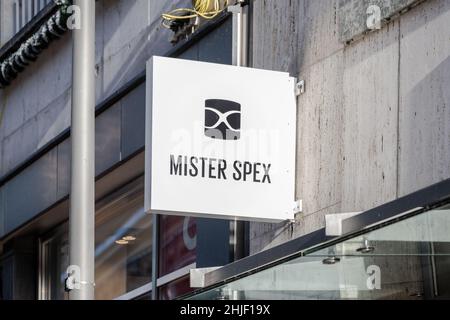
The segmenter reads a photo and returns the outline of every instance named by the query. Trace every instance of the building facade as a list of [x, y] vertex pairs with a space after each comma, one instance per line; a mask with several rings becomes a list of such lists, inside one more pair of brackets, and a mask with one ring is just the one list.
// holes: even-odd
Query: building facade
[[[96, 8], [96, 299], [173, 299], [191, 292], [189, 273], [191, 269], [225, 266], [244, 257], [270, 253], [263, 265], [294, 253], [280, 251], [284, 244], [314, 236], [326, 227], [326, 215], [364, 212], [385, 205], [436, 184], [443, 190], [450, 174], [450, 93], [446, 89], [450, 80], [450, 30], [448, 26], [450, 3], [445, 0], [398, 0], [394, 1], [344, 0], [256, 0], [248, 2], [248, 66], [256, 68], [287, 72], [305, 83], [305, 90], [298, 98], [296, 174], [296, 198], [303, 201], [303, 208], [294, 221], [273, 224], [250, 222], [237, 224], [229, 221], [170, 216], [153, 216], [144, 214], [145, 128], [145, 65], [155, 55], [226, 64], [233, 64], [234, 31], [232, 14], [225, 12], [198, 27], [194, 33], [174, 39], [173, 31], [161, 27], [161, 14], [176, 8], [190, 6], [190, 1], [136, 0], [98, 0]], [[0, 274], [2, 299], [65, 299], [64, 282], [68, 259], [68, 230], [70, 179], [70, 118], [72, 75], [72, 38], [70, 30], [61, 30], [21, 71], [2, 64], [2, 87], [0, 91]], [[61, 2], [30, 0], [5, 0], [0, 3], [0, 63], [7, 61], [60, 10]], [[339, 295], [293, 295], [289, 297], [362, 298], [409, 298], [426, 281], [417, 277], [419, 267], [415, 261], [378, 262], [382, 269], [393, 270], [388, 277], [390, 287], [406, 282], [410, 283], [408, 294], [353, 295], [347, 292]], [[448, 239], [439, 239], [442, 260], [433, 263], [435, 270], [448, 266]], [[175, 74], [174, 89], [189, 80], [189, 75]], [[411, 276], [406, 280], [395, 275], [404, 274], [397, 265], [405, 265]], [[309, 275], [314, 268], [298, 268], [298, 274]], [[446, 285], [449, 274], [441, 271], [440, 278]], [[425, 224], [418, 217], [413, 225], [418, 226]], [[445, 297], [447, 291], [443, 290], [435, 297]], [[282, 286], [281, 291], [296, 291]], [[380, 24], [370, 25], [371, 18]], [[288, 278], [283, 284], [296, 282]], [[441, 223], [450, 226], [443, 217]]]

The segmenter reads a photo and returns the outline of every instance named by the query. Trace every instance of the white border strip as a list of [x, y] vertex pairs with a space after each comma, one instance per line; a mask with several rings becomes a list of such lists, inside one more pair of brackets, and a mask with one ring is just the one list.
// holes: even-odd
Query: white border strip
[[[196, 269], [196, 263], [187, 266], [183, 268], [179, 269], [174, 272], [169, 274], [162, 277], [157, 280], [157, 287], [159, 287], [190, 274], [190, 269]], [[143, 286], [114, 299], [115, 300], [132, 300], [152, 291], [152, 282], [151, 282]]]
[[178, 279], [184, 276], [189, 275], [190, 275], [190, 270], [192, 269], [196, 269], [196, 262], [192, 264], [187, 266], [183, 268], [179, 269], [174, 272], [159, 278], [157, 281], [157, 287], [159, 287]]

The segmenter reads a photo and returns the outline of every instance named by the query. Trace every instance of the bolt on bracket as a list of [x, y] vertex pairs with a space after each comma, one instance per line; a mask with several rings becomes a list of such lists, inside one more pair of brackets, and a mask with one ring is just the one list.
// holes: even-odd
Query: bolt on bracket
[[295, 87], [295, 92], [296, 96], [299, 96], [305, 93], [306, 87], [306, 85], [305, 80], [302, 80], [298, 81]]
[[303, 200], [298, 200], [294, 202], [293, 210], [294, 214], [298, 214], [303, 212]]

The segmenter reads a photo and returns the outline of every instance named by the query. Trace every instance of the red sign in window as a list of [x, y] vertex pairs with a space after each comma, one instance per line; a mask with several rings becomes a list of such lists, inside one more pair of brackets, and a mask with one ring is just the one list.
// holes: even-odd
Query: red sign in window
[[188, 217], [168, 216], [160, 216], [159, 258], [159, 277], [169, 274], [177, 270], [196, 262], [197, 232], [197, 228], [195, 218]]

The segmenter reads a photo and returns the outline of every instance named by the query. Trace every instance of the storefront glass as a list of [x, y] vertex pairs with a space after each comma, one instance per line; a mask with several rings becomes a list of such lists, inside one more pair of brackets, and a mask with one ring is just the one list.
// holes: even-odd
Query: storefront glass
[[41, 242], [40, 249], [40, 299], [47, 300], [67, 300], [68, 296], [64, 288], [64, 283], [66, 276], [66, 269], [69, 265], [69, 245], [67, 229], [67, 225], [65, 224], [54, 231]]
[[107, 200], [107, 204], [98, 211], [96, 218], [96, 255], [95, 259], [96, 267], [96, 288], [95, 292], [97, 300], [111, 300], [151, 282], [152, 266], [152, 217], [144, 212], [143, 188], [141, 179], [132, 186], [128, 186], [126, 192], [120, 192]]
[[171, 273], [177, 270], [192, 264], [196, 262], [197, 232], [196, 223], [194, 218], [173, 216], [160, 216], [159, 249], [159, 276], [161, 277]]
[[413, 299], [417, 300], [450, 298], [450, 206], [445, 206], [421, 214], [409, 216], [389, 224], [385, 223], [351, 236], [342, 238], [297, 254], [284, 262], [261, 271], [197, 295], [190, 299], [223, 299], [227, 300], [242, 299], [252, 300], [257, 299], [365, 299]]
[[[96, 216], [96, 249], [95, 253], [96, 267], [95, 271], [96, 277], [96, 287], [95, 294], [97, 300], [105, 300], [114, 299], [151, 282], [152, 270], [151, 262], [152, 250], [152, 216], [144, 213], [143, 184], [143, 179], [141, 178], [112, 195], [100, 203]], [[69, 264], [68, 235], [68, 224], [66, 223], [41, 240], [40, 267], [40, 298], [46, 300], [63, 300], [68, 298], [68, 294], [64, 290], [64, 283], [66, 276], [66, 270]]]
[[192, 291], [192, 289], [190, 286], [190, 279], [189, 275], [182, 278], [176, 280], [159, 288], [159, 300], [173, 300], [179, 297]]

